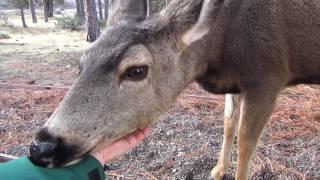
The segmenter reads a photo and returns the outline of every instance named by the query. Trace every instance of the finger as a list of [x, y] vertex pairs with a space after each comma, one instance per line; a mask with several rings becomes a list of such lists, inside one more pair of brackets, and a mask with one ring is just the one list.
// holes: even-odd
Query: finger
[[135, 135], [136, 140], [138, 141], [144, 137], [144, 134], [142, 130], [139, 130]]
[[147, 129], [149, 128], [138, 130], [138, 133], [136, 134], [135, 135], [136, 140], [137, 138], [137, 142], [141, 142], [148, 134], [149, 129], [148, 131]]
[[136, 145], [140, 142], [146, 137], [149, 132], [148, 128], [145, 129], [139, 130], [138, 130], [128, 135], [126, 139], [129, 146], [132, 147]]
[[136, 139], [137, 137], [137, 141], [140, 141], [142, 140], [146, 137], [146, 133], [145, 135], [144, 130], [139, 130], [141, 131], [137, 134]]
[[110, 144], [105, 146], [102, 150], [91, 154], [96, 157], [102, 164], [108, 162], [113, 159], [114, 159], [127, 152], [140, 142], [150, 133], [150, 129], [149, 128], [145, 128], [147, 129], [138, 130], [114, 142]]
[[149, 136], [150, 132], [150, 128], [147, 128], [143, 129], [143, 131], [145, 135], [145, 136]]

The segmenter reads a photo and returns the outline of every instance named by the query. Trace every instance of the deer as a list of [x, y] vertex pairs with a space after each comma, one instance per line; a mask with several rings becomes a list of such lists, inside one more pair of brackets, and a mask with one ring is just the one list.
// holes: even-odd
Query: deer
[[[211, 171], [210, 178], [221, 180], [229, 167], [233, 140], [237, 135], [237, 159], [236, 180], [248, 180], [250, 162], [264, 127], [272, 113], [279, 92], [289, 86], [300, 84], [320, 84], [320, 0], [173, 0], [164, 10], [148, 17], [143, 13], [130, 12], [133, 18], [126, 15], [124, 10], [115, 17], [122, 23], [115, 23], [94, 42], [84, 53], [81, 59], [81, 73], [61, 103], [43, 127], [36, 134], [34, 140], [30, 147], [30, 155], [33, 162], [40, 165], [51, 167], [61, 167], [79, 160], [88, 152], [94, 152], [137, 129], [142, 129], [155, 123], [160, 115], [170, 109], [178, 95], [191, 83], [196, 82], [205, 90], [214, 94], [225, 94], [224, 127], [223, 143], [217, 164]], [[135, 5], [145, 11], [145, 1], [135, 1]]]

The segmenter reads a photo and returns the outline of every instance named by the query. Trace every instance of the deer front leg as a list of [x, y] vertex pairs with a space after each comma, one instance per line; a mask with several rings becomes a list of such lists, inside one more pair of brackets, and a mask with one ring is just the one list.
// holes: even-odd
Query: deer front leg
[[224, 121], [224, 135], [222, 147], [217, 165], [215, 166], [211, 172], [211, 176], [214, 180], [218, 180], [222, 179], [225, 173], [228, 169], [230, 163], [231, 153], [234, 137], [236, 132], [238, 128], [239, 117], [240, 113], [240, 100], [239, 95], [235, 95], [228, 94], [225, 96], [225, 100]]
[[264, 87], [259, 88], [255, 88], [244, 93], [241, 98], [240, 115], [240, 124], [238, 132], [238, 150], [237, 165], [236, 180], [248, 180], [248, 175], [249, 167], [252, 156], [255, 149], [261, 133], [264, 127], [272, 112], [278, 92], [280, 91], [280, 88]]

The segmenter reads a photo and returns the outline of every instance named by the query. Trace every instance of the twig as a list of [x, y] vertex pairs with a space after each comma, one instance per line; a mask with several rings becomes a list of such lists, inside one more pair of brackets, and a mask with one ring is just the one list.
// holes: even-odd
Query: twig
[[4, 89], [13, 90], [17, 89], [34, 90], [53, 90], [55, 89], [66, 90], [70, 89], [67, 87], [63, 87], [47, 86], [33, 85], [17, 84], [4, 83], [0, 83], [0, 89]]
[[150, 172], [145, 171], [142, 173], [137, 173], [140, 175], [149, 177], [151, 180], [158, 180], [158, 178], [157, 178], [150, 173]]
[[189, 98], [187, 97], [192, 98], [197, 98], [211, 100], [223, 100], [224, 98], [223, 97], [215, 96], [214, 97], [202, 96], [189, 94], [186, 94], [182, 96], [185, 97]]

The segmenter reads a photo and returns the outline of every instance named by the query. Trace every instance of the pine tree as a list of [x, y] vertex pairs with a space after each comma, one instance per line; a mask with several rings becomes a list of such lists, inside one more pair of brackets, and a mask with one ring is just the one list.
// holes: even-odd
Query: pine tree
[[28, 5], [28, 0], [13, 0], [9, 1], [13, 6], [20, 9], [21, 18], [22, 22], [24, 28], [27, 28], [27, 25], [25, 20], [24, 7], [25, 9]]
[[29, 0], [29, 5], [32, 17], [32, 19], [33, 23], [37, 23], [37, 19], [35, 11], [34, 3], [33, 0]]
[[98, 22], [96, 7], [96, 5], [95, 0], [85, 0], [86, 11], [85, 15], [86, 13], [87, 31], [87, 41], [92, 42], [93, 42], [99, 37], [100, 33], [100, 28]]

